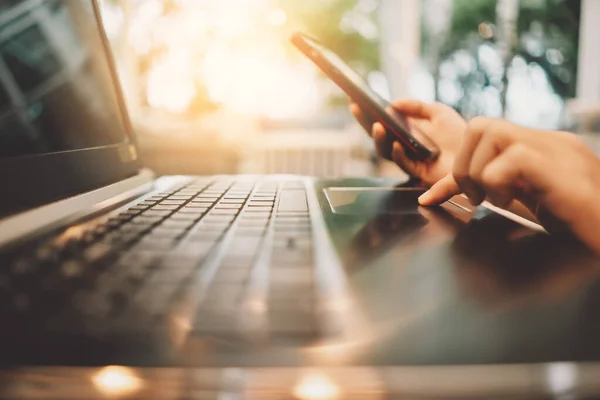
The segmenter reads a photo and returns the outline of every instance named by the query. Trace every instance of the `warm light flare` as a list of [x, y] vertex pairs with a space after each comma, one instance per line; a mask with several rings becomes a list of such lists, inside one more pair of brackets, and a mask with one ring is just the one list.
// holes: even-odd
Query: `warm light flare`
[[281, 9], [273, 9], [268, 13], [267, 18], [268, 21], [271, 25], [276, 26], [280, 26], [285, 25], [288, 19], [287, 15], [285, 11]]
[[114, 396], [130, 395], [142, 388], [142, 380], [136, 375], [132, 369], [119, 366], [108, 366], [103, 368], [96, 374], [92, 377], [92, 381], [97, 390], [104, 394]]
[[142, 88], [145, 92], [146, 100], [150, 107], [174, 114], [180, 114], [199, 111], [192, 108], [198, 96], [209, 96], [201, 102], [213, 102], [228, 111], [239, 114], [280, 119], [301, 117], [315, 113], [323, 106], [327, 95], [319, 85], [319, 75], [314, 67], [290, 58], [286, 49], [287, 37], [281, 35], [278, 28], [288, 23], [288, 15], [285, 10], [275, 7], [269, 2], [259, 5], [253, 2], [218, 3], [178, 0], [177, 4], [180, 9], [164, 14], [164, 5], [159, 1], [150, 1], [140, 7], [129, 29], [128, 39], [134, 51], [141, 57], [146, 57], [145, 62], [148, 67], [144, 74]]
[[340, 389], [328, 376], [316, 373], [310, 373], [302, 378], [294, 390], [294, 396], [303, 400], [326, 400], [337, 399], [340, 394]]
[[219, 102], [232, 111], [244, 114], [261, 115], [276, 118], [293, 117], [310, 113], [320, 105], [318, 96], [317, 79], [313, 69], [307, 69], [290, 63], [278, 55], [276, 50], [270, 52], [268, 48], [262, 49], [258, 48], [235, 51], [229, 51], [223, 48], [218, 48], [206, 55], [204, 66], [204, 74], [209, 93], [212, 99]]
[[175, 113], [183, 113], [190, 105], [196, 94], [195, 84], [188, 67], [190, 64], [190, 59], [183, 54], [181, 56], [171, 55], [163, 60], [159, 61], [151, 70], [148, 77], [147, 86], [147, 99], [150, 106], [166, 110]]

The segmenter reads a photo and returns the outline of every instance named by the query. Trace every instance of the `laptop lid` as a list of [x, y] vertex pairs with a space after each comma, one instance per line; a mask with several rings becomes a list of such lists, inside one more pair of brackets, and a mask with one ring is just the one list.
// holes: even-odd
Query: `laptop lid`
[[16, 0], [0, 4], [0, 182], [2, 189], [0, 200], [0, 218], [108, 185], [136, 174], [140, 168], [135, 143], [106, 38], [100, 21], [98, 5], [95, 0]]

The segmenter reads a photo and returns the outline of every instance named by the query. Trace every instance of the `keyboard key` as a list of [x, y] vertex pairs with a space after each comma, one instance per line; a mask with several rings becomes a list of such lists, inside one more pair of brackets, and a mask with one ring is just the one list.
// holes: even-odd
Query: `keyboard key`
[[170, 229], [183, 231], [190, 228], [191, 227], [195, 224], [195, 220], [187, 220], [167, 219], [167, 220], [163, 222], [160, 226], [160, 228], [165, 229]]
[[223, 234], [226, 229], [206, 231], [198, 231], [193, 233], [186, 237], [185, 241], [196, 242], [208, 242], [212, 243], [217, 241]]
[[148, 209], [151, 206], [147, 205], [149, 206], [139, 205], [135, 205], [137, 206], [130, 207], [128, 210], [128, 211], [133, 212], [138, 212], [138, 213]]
[[211, 213], [201, 221], [204, 224], [211, 224], [209, 225], [218, 224], [229, 224], [235, 219], [235, 215], [216, 215]]
[[[143, 214], [133, 219], [130, 223], [134, 224], [151, 225], [156, 224], [160, 222], [164, 219], [164, 216], [160, 215], [153, 215]], [[161, 213], [163, 212], [158, 212]]]
[[139, 242], [138, 247], [141, 249], [146, 249], [150, 250], [155, 249], [169, 249], [173, 247], [174, 238], [163, 238], [145, 237]]
[[143, 210], [131, 209], [131, 208], [124, 211], [119, 214], [118, 216], [121, 216], [125, 218], [130, 219], [137, 215], [139, 215], [142, 211], [146, 209], [144, 206]]
[[152, 209], [148, 210], [150, 211], [145, 211], [142, 215], [142, 217], [154, 217], [159, 221], [167, 217], [172, 214], [172, 211], [165, 211], [159, 210], [155, 211]]
[[228, 204], [232, 204], [241, 205], [245, 203], [245, 199], [222, 199], [219, 204], [223, 204], [221, 205]]
[[247, 209], [246, 207], [245, 213], [270, 213], [272, 209], [272, 207], [256, 206], [251, 206], [249, 205]]
[[236, 231], [236, 235], [243, 236], [251, 236], [249, 237], [263, 236], [266, 230], [266, 227], [262, 227], [258, 226], [260, 227], [239, 227]]
[[97, 243], [88, 248], [82, 253], [82, 257], [86, 263], [90, 263], [91, 264], [103, 261], [111, 254], [113, 250], [112, 246], [108, 245], [104, 243]]
[[207, 208], [207, 209], [211, 207], [215, 203], [213, 202], [208, 202], [201, 200], [193, 200], [185, 206], [190, 207], [192, 207]]
[[181, 205], [185, 204], [185, 200], [165, 200], [161, 202], [158, 204], [162, 206], [169, 205], [173, 205], [178, 206], [176, 205]]
[[118, 265], [120, 269], [124, 270], [124, 279], [128, 281], [131, 284], [137, 284], [143, 280], [157, 264], [164, 255], [164, 253], [155, 251], [137, 251], [130, 254], [119, 260]]
[[138, 205], [135, 206], [147, 206], [149, 207], [154, 205], [158, 202], [156, 201], [146, 200], [136, 204]]
[[238, 209], [220, 209], [216, 208], [211, 211], [210, 216], [234, 216], [238, 214]]
[[241, 256], [249, 256], [253, 255], [257, 253], [262, 243], [262, 237], [240, 238], [236, 237], [230, 244], [230, 248], [236, 255]]
[[178, 221], [190, 221], [194, 222], [201, 218], [202, 214], [199, 214], [197, 211], [192, 213], [188, 212], [184, 213], [178, 212], [169, 217], [169, 220]]
[[151, 208], [152, 211], [172, 211], [177, 209], [180, 207], [177, 205], [156, 205]]
[[183, 231], [179, 230], [167, 229], [157, 228], [153, 230], [146, 236], [146, 238], [167, 239], [173, 239], [173, 240], [179, 237], [183, 234]]
[[104, 226], [111, 230], [115, 229], [121, 226], [124, 222], [123, 220], [115, 218], [112, 218], [105, 222]]
[[201, 202], [214, 203], [218, 201], [219, 199], [219, 197], [212, 196], [206, 195], [202, 195], [202, 194], [195, 197], [194, 200]]
[[242, 204], [235, 204], [219, 203], [219, 204], [215, 206], [215, 210], [238, 210], [242, 208]]
[[257, 207], [262, 206], [267, 207], [271, 207], [274, 205], [274, 201], [265, 201], [251, 200], [248, 205], [251, 207]]
[[187, 242], [178, 247], [171, 257], [177, 259], [183, 258], [193, 260], [199, 262], [205, 258], [210, 252], [214, 246], [214, 242], [201, 242], [197, 243]]
[[252, 212], [244, 212], [242, 219], [252, 219], [267, 220], [271, 217], [271, 213], [267, 212], [259, 211], [256, 211]]
[[184, 201], [188, 200], [192, 197], [194, 197], [191, 195], [187, 196], [189, 195], [184, 196], [180, 195], [175, 195], [168, 197], [167, 200], [181, 201], [182, 200]]
[[312, 228], [311, 225], [289, 225], [275, 224], [275, 230], [278, 234], [280, 232], [294, 234], [299, 234], [306, 233], [310, 232]]
[[303, 249], [306, 251], [311, 251], [312, 245], [312, 240], [310, 236], [306, 237], [283, 236], [276, 235], [272, 243], [273, 251], [298, 250]]
[[268, 219], [254, 219], [240, 218], [239, 223], [238, 221], [239, 227], [261, 227], [265, 228], [268, 225], [269, 221]]

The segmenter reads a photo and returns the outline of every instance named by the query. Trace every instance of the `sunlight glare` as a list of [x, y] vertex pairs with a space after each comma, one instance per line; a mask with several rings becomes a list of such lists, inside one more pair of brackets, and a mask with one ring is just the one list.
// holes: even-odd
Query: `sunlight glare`
[[319, 76], [314, 66], [300, 63], [290, 58], [285, 48], [287, 41], [275, 33], [277, 28], [288, 23], [288, 16], [282, 8], [271, 8], [269, 1], [260, 6], [253, 0], [232, 0], [217, 4], [207, 1], [197, 1], [177, 0], [181, 9], [164, 15], [160, 2], [150, 0], [147, 6], [142, 7], [129, 31], [129, 40], [136, 53], [148, 57], [148, 68], [144, 76], [147, 103], [153, 108], [177, 114], [189, 111], [200, 90], [207, 93], [209, 100], [228, 111], [251, 116], [262, 116], [272, 118], [295, 118], [315, 113], [325, 100], [318, 84]]
[[340, 391], [339, 387], [327, 376], [322, 374], [312, 373], [303, 377], [299, 383], [294, 389], [294, 395], [298, 398], [304, 400], [329, 400], [338, 398]]
[[281, 26], [286, 24], [287, 20], [287, 15], [285, 11], [281, 9], [273, 9], [268, 13], [267, 18], [269, 23], [274, 26]]
[[132, 394], [142, 388], [142, 380], [138, 377], [136, 375], [132, 369], [119, 366], [108, 366], [103, 368], [91, 378], [95, 387], [103, 394], [114, 396], [120, 396]]
[[178, 55], [172, 54], [168, 57], [159, 61], [150, 71], [147, 84], [148, 84], [147, 97], [148, 103], [153, 107], [166, 110], [175, 113], [183, 113], [189, 106], [194, 98], [196, 91], [194, 81], [187, 66], [192, 65], [189, 59], [183, 52]]

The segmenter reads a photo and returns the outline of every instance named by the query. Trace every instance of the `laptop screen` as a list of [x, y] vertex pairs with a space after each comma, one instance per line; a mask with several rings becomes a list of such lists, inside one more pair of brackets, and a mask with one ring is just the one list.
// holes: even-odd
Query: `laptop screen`
[[40, 154], [97, 147], [121, 142], [127, 138], [111, 81], [110, 70], [103, 52], [102, 44], [94, 19], [93, 9], [90, 2], [49, 0], [43, 1], [14, 0], [0, 3], [0, 157], [15, 157], [31, 154]]
[[0, 216], [9, 214], [107, 185], [133, 175], [138, 171], [137, 156], [111, 58], [104, 33], [97, 17], [97, 4], [92, 0], [0, 0], [0, 177], [4, 196], [0, 196]]

